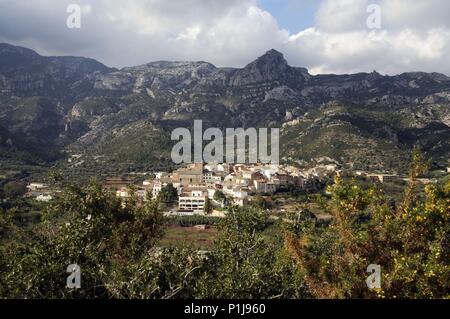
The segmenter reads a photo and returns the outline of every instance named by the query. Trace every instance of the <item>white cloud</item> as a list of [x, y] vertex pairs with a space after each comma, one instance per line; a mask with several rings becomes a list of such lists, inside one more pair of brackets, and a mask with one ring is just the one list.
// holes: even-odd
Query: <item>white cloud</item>
[[369, 30], [365, 23], [367, 19], [366, 7], [372, 1], [360, 0], [326, 0], [316, 14], [317, 26], [290, 36], [287, 46], [287, 51], [295, 63], [302, 63], [308, 65], [312, 73], [347, 73], [377, 70], [383, 73], [394, 74], [409, 71], [422, 71], [450, 73], [450, 19], [443, 17], [450, 15], [450, 2], [434, 0], [387, 0], [379, 1], [382, 15], [382, 30]]
[[303, 59], [304, 63], [311, 65], [311, 73], [348, 73], [377, 70], [383, 73], [395, 74], [407, 71], [438, 71], [450, 74], [450, 66], [448, 62], [450, 51], [450, 33], [448, 29], [432, 29], [422, 35], [408, 29], [398, 32], [384, 31], [361, 31], [334, 33], [324, 33], [313, 28], [291, 37], [287, 49], [292, 59]]
[[[408, 71], [436, 71], [450, 74], [450, 0], [323, 0], [316, 14], [315, 26], [293, 35], [281, 28], [274, 17], [259, 6], [257, 0], [235, 0], [225, 1], [203, 0], [134, 0], [122, 1], [100, 0], [96, 1], [80, 0], [42, 0], [34, 5], [25, 0], [0, 0], [0, 40], [33, 48], [44, 54], [65, 54], [90, 56], [112, 66], [134, 65], [156, 60], [205, 60], [220, 66], [243, 66], [272, 47], [284, 52], [291, 64], [308, 67], [314, 73], [328, 72], [345, 73], [376, 70], [390, 74]], [[65, 7], [72, 2], [78, 3], [83, 7], [82, 26], [81, 30], [70, 30], [65, 27]], [[379, 3], [382, 9], [382, 29], [376, 31], [368, 30], [366, 24], [368, 14], [366, 10], [369, 3]]]
[[365, 29], [367, 17], [366, 11], [369, 1], [367, 0], [325, 0], [319, 8], [316, 17], [316, 25], [317, 29], [327, 32], [344, 32], [353, 31], [356, 29]]

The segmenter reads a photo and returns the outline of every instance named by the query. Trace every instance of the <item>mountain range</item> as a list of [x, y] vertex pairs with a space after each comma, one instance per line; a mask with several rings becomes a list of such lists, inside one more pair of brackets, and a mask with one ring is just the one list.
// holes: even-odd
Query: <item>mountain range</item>
[[405, 172], [412, 147], [418, 146], [439, 167], [447, 166], [450, 152], [450, 78], [444, 74], [415, 72], [392, 76], [382, 75], [376, 72], [341, 75], [312, 75], [304, 68], [290, 66], [281, 53], [272, 49], [243, 68], [220, 68], [206, 62], [174, 62], [162, 61], [118, 69], [108, 67], [92, 59], [77, 57], [44, 57], [29, 49], [0, 43], [0, 162], [3, 167], [19, 167], [23, 165], [47, 166], [57, 164], [72, 172], [104, 172], [162, 168], [171, 165], [170, 152], [171, 148], [170, 133], [174, 127], [191, 127], [194, 120], [203, 120], [203, 127], [282, 127], [280, 149], [282, 161], [308, 165], [319, 163], [336, 163], [349, 168], [376, 171]]

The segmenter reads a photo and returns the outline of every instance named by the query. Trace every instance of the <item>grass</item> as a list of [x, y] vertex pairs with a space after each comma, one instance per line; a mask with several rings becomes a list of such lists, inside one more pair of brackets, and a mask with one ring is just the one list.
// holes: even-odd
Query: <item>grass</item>
[[211, 227], [210, 229], [202, 230], [192, 227], [169, 226], [163, 238], [161, 239], [160, 244], [163, 247], [171, 247], [190, 246], [198, 249], [207, 250], [211, 248], [213, 244], [213, 241], [218, 232], [216, 228]]

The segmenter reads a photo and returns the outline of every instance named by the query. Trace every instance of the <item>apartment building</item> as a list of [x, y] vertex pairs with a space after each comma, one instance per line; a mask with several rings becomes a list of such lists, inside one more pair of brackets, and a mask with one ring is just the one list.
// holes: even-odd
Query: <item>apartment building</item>
[[191, 212], [195, 214], [205, 214], [205, 209], [206, 203], [208, 196], [208, 190], [204, 187], [198, 188], [189, 188], [183, 192], [183, 194], [179, 196], [179, 211], [184, 212]]

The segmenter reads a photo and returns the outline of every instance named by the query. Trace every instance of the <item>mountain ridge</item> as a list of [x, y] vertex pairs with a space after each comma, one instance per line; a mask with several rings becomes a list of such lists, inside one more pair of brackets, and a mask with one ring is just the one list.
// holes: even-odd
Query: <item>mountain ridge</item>
[[[152, 161], [169, 162], [170, 130], [176, 127], [190, 127], [194, 119], [203, 119], [205, 127], [283, 127], [282, 139], [287, 148], [282, 151], [283, 159], [295, 162], [327, 156], [344, 165], [371, 169], [402, 170], [394, 164], [415, 146], [421, 146], [435, 162], [442, 166], [450, 154], [448, 133], [450, 129], [450, 78], [440, 73], [411, 72], [393, 76], [382, 75], [377, 72], [337, 75], [311, 75], [306, 68], [290, 66], [283, 54], [273, 49], [241, 68], [221, 68], [205, 61], [189, 62], [158, 61], [120, 69], [110, 68], [94, 60], [80, 57], [42, 57], [27, 49], [0, 45], [0, 124], [14, 136], [18, 135], [35, 147], [42, 147], [70, 154], [81, 154], [85, 163], [104, 165], [113, 161], [122, 169], [151, 167]], [[372, 157], [373, 162], [364, 164], [363, 144], [371, 144], [378, 153]], [[442, 142], [428, 137], [428, 135], [443, 136]], [[110, 148], [107, 143], [118, 143], [118, 148]], [[2, 58], [3, 51], [8, 51], [7, 58]], [[160, 158], [156, 144], [165, 158]], [[139, 135], [145, 136], [149, 140], [143, 141]], [[104, 158], [105, 163], [93, 159]], [[299, 155], [298, 148], [306, 150]], [[18, 50], [17, 57], [11, 51]], [[145, 161], [146, 156], [153, 160]], [[144, 152], [143, 147], [151, 149]]]

